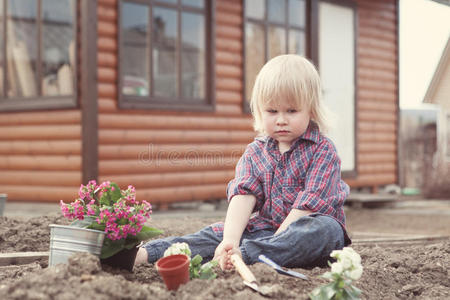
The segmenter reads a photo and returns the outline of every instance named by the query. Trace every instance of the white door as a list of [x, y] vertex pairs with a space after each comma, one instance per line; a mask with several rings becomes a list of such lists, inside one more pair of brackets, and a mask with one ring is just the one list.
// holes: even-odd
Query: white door
[[320, 2], [319, 7], [319, 69], [322, 80], [324, 101], [330, 110], [333, 116], [328, 136], [332, 139], [336, 146], [340, 157], [342, 161], [342, 171], [355, 171], [355, 124], [355, 27], [354, 23], [355, 19], [353, 8], [324, 2]]

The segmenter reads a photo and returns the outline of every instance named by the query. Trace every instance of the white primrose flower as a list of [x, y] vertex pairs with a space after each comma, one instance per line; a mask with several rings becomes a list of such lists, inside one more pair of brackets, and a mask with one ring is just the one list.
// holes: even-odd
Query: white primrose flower
[[164, 253], [164, 257], [172, 255], [180, 254], [184, 254], [190, 257], [191, 257], [191, 252], [188, 244], [186, 243], [173, 243]]
[[334, 273], [341, 274], [343, 272], [344, 268], [343, 268], [341, 263], [337, 262], [333, 263], [332, 262], [331, 268], [331, 272]]
[[342, 251], [345, 256], [351, 260], [353, 265], [356, 266], [356, 265], [360, 265], [361, 261], [361, 259], [360, 255], [356, 252], [350, 247], [344, 247]]
[[359, 280], [362, 275], [363, 269], [361, 265], [360, 265], [351, 270], [346, 272], [347, 277], [348, 277], [353, 280]]
[[353, 264], [352, 265], [352, 261], [351, 259], [347, 257], [342, 255], [342, 256], [339, 257], [338, 260], [339, 261], [341, 262], [343, 268], [347, 270], [351, 268], [352, 268]]

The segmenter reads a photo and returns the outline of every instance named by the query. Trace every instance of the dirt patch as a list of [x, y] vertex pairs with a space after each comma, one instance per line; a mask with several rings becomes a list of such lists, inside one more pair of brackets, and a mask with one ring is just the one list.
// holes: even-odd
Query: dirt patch
[[[58, 265], [47, 269], [46, 262], [15, 266], [0, 267], [0, 299], [151, 299], [263, 299], [263, 297], [245, 286], [237, 273], [217, 271], [219, 277], [213, 281], [193, 280], [183, 286], [176, 292], [168, 292], [153, 265], [137, 266], [133, 272], [119, 271], [106, 268], [102, 270], [96, 257], [85, 254], [79, 254], [72, 257], [68, 265]], [[450, 295], [450, 276], [448, 268], [450, 264], [450, 239], [427, 244], [394, 246], [360, 245], [355, 244], [353, 248], [361, 255], [364, 269], [363, 276], [356, 284], [363, 292], [362, 299], [448, 299]], [[66, 223], [57, 214], [28, 220], [0, 217], [0, 252], [48, 251], [49, 243], [49, 232], [48, 225], [52, 223]], [[385, 214], [376, 217], [374, 212], [360, 211], [348, 211], [349, 228], [357, 231], [365, 229], [386, 232], [390, 228], [392, 232], [400, 232], [402, 228], [408, 232], [418, 233], [415, 227], [426, 224], [427, 232], [422, 226], [420, 234], [431, 233], [448, 233], [449, 223], [448, 215], [441, 219], [435, 216], [425, 217], [390, 217]], [[280, 275], [262, 263], [249, 266], [258, 279], [260, 284], [268, 288], [272, 299], [308, 299], [307, 294], [317, 286], [327, 281], [319, 277], [328, 269], [315, 268], [310, 270], [295, 269], [311, 278], [307, 281]], [[193, 232], [217, 220], [210, 218], [185, 218], [159, 219], [150, 225], [165, 230], [164, 236], [177, 235]]]

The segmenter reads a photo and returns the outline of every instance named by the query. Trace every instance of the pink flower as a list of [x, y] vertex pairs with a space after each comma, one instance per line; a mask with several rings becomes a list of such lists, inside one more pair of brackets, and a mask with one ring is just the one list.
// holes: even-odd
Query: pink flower
[[[103, 228], [108, 238], [112, 240], [125, 239], [129, 236], [136, 236], [142, 229], [145, 223], [149, 218], [152, 211], [152, 207], [148, 201], [136, 201], [136, 189], [130, 184], [126, 190], [120, 190], [119, 199], [116, 193], [107, 193], [117, 189], [117, 185], [108, 181], [103, 182], [97, 186], [96, 180], [90, 180], [87, 185], [81, 185], [78, 194], [79, 198], [75, 199], [72, 203], [66, 204], [61, 199], [60, 204], [62, 214], [69, 219], [78, 219], [83, 220], [86, 216], [93, 216], [98, 225]], [[109, 202], [113, 199], [114, 203]], [[102, 198], [107, 195], [108, 198]]]

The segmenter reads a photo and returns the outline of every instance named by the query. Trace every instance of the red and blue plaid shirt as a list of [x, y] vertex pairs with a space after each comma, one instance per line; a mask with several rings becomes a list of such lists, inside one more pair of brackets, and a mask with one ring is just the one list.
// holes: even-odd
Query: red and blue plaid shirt
[[[229, 201], [236, 195], [243, 195], [250, 194], [256, 196], [256, 206], [246, 228], [250, 232], [265, 229], [277, 229], [282, 223], [292, 209], [308, 210], [317, 213], [330, 216], [337, 220], [344, 229], [346, 244], [350, 243], [345, 227], [345, 216], [343, 208], [344, 202], [349, 193], [349, 186], [341, 180], [340, 159], [333, 143], [326, 137], [320, 134], [318, 126], [311, 121], [305, 133], [295, 140], [288, 151], [281, 154], [278, 148], [278, 142], [270, 137], [258, 137], [248, 146], [237, 164], [234, 179], [229, 182], [227, 190], [227, 197]], [[211, 225], [215, 232], [223, 232], [223, 222]]]

